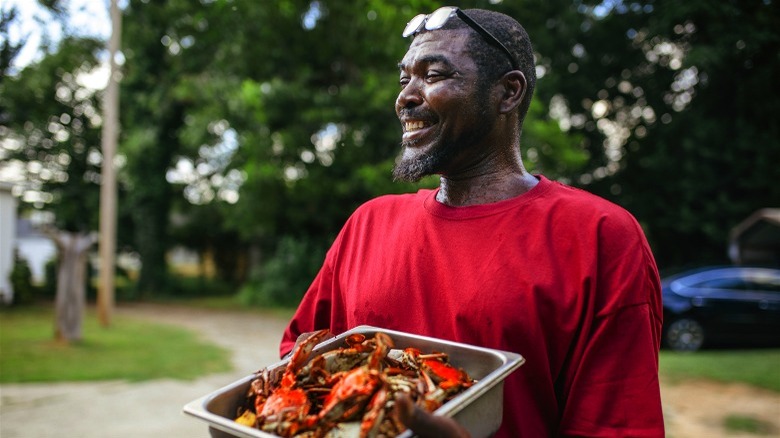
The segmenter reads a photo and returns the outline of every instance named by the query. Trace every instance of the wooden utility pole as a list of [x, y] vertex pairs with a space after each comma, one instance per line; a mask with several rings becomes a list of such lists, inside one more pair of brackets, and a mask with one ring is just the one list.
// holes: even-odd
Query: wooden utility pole
[[103, 156], [101, 175], [99, 249], [100, 263], [100, 280], [97, 300], [98, 314], [101, 325], [106, 326], [110, 325], [115, 301], [115, 269], [116, 249], [117, 195], [116, 174], [114, 164], [114, 159], [117, 147], [119, 127], [119, 83], [120, 75], [117, 64], [117, 55], [120, 49], [121, 25], [121, 14], [116, 0], [111, 0], [110, 11], [112, 26], [112, 31], [109, 42], [110, 70], [109, 78], [104, 95], [103, 104], [102, 150]]

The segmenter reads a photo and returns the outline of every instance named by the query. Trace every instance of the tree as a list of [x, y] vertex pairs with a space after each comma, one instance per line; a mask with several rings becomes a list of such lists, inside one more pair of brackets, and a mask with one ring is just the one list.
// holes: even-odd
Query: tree
[[[420, 12], [431, 12], [440, 5], [428, 0], [409, 1], [402, 4], [388, 0], [282, 0], [272, 3], [243, 0], [200, 2], [173, 0], [165, 2], [130, 1], [124, 12], [124, 69], [120, 151], [127, 163], [120, 173], [121, 209], [132, 212], [132, 219], [118, 228], [120, 239], [139, 251], [143, 264], [139, 288], [151, 294], [166, 290], [166, 251], [174, 241], [218, 256], [222, 277], [239, 283], [247, 274], [239, 268], [250, 252], [256, 265], [275, 252], [283, 239], [288, 249], [327, 245], [355, 207], [372, 196], [434, 186], [436, 177], [414, 184], [393, 183], [390, 171], [397, 153], [400, 130], [393, 109], [398, 77], [395, 66], [410, 42], [399, 35], [407, 20]], [[520, 18], [534, 42], [539, 74], [536, 93], [522, 136], [523, 157], [529, 169], [600, 194], [628, 208], [643, 224], [662, 268], [696, 262], [725, 260], [725, 241], [730, 227], [755, 209], [780, 202], [773, 174], [778, 157], [776, 83], [771, 76], [778, 66], [778, 8], [774, 2], [702, 2], [550, 0], [514, 2], [460, 1], [460, 7], [486, 7]], [[32, 70], [3, 80], [0, 111], [31, 123], [3, 122], [19, 147], [15, 153], [35, 175], [47, 163], [47, 182], [66, 170], [58, 157], [68, 156], [67, 181], [79, 194], [94, 191], [100, 154], [77, 145], [95, 145], [95, 126], [83, 108], [96, 107], [95, 95], [50, 83], [52, 77], [67, 85], [94, 64], [78, 61], [74, 47], [87, 48], [84, 41], [70, 37]], [[28, 93], [65, 93], [69, 90], [72, 101], [65, 106], [82, 108], [79, 114], [50, 102], [38, 109], [20, 104]], [[33, 175], [46, 199], [60, 200], [66, 184], [47, 187]], [[75, 204], [52, 202], [64, 219], [75, 214], [63, 212]], [[73, 145], [62, 154], [48, 145], [63, 146], [64, 133]], [[90, 211], [91, 194], [75, 212]], [[689, 249], [677, 243], [684, 239], [695, 242]]]
[[[666, 266], [708, 263], [728, 263], [727, 246], [730, 229], [760, 208], [780, 205], [780, 187], [776, 184], [777, 165], [780, 161], [780, 129], [777, 120], [780, 104], [776, 98], [780, 91], [775, 72], [780, 68], [780, 34], [776, 31], [780, 25], [780, 6], [776, 2], [740, 1], [667, 3], [641, 31], [648, 35], [643, 45], [652, 48], [648, 53], [660, 53], [666, 43], [685, 52], [680, 64], [672, 64], [674, 59], [662, 53], [658, 60], [658, 71], [666, 65], [673, 77], [656, 93], [660, 100], [656, 112], [661, 123], [649, 128], [645, 138], [631, 138], [640, 144], [625, 161], [625, 170], [614, 181], [623, 188], [623, 201], [632, 209], [652, 222], [651, 237], [656, 251]], [[680, 241], [691, 242], [690, 246], [680, 247]], [[647, 189], [649, 181], [653, 181], [651, 192]]]
[[[126, 12], [127, 68], [123, 94], [132, 96], [123, 112], [130, 177], [139, 181], [132, 186], [138, 211], [136, 227], [162, 226], [170, 205], [185, 216], [197, 217], [197, 210], [209, 209], [209, 217], [223, 225], [187, 238], [187, 245], [203, 250], [213, 243], [192, 241], [206, 235], [211, 242], [234, 241], [235, 236], [260, 249], [260, 254], [272, 254], [284, 235], [325, 247], [355, 207], [372, 196], [436, 185], [436, 177], [417, 184], [393, 183], [390, 171], [398, 151], [400, 129], [393, 110], [398, 78], [395, 66], [409, 42], [399, 35], [406, 21], [417, 12], [436, 9], [433, 1], [399, 6], [390, 1], [279, 1], [272, 5], [243, 0], [196, 5], [169, 1], [165, 6], [133, 2]], [[529, 158], [530, 167], [541, 167], [552, 176], [562, 175], [585, 164], [580, 137], [562, 134], [557, 121], [546, 116], [546, 104], [540, 101], [533, 106], [534, 117], [525, 132], [526, 141], [541, 152]], [[182, 193], [195, 207], [169, 202], [176, 194], [159, 179], [169, 167], [168, 178], [186, 184]], [[173, 228], [165, 235], [146, 240], [163, 248], [166, 237], [182, 235]], [[138, 191], [159, 193], [154, 200], [142, 204]], [[176, 106], [180, 111], [170, 118], [160, 119], [163, 110]], [[148, 252], [140, 251], [146, 267]]]
[[132, 215], [135, 233], [133, 240], [143, 263], [137, 287], [143, 295], [164, 290], [167, 276], [165, 254], [167, 247], [167, 227], [173, 191], [164, 177], [180, 148], [177, 132], [183, 125], [185, 103], [175, 95], [176, 76], [181, 74], [181, 56], [173, 55], [162, 42], [175, 16], [182, 11], [183, 1], [166, 2], [130, 2], [124, 10], [122, 48], [126, 61], [120, 94], [129, 96], [121, 102], [120, 111], [123, 129], [120, 149], [127, 157], [128, 165], [123, 174], [128, 188], [128, 203], [133, 206]]
[[69, 342], [80, 341], [82, 337], [82, 323], [86, 300], [87, 262], [86, 257], [90, 248], [97, 239], [97, 235], [93, 233], [58, 231], [50, 231], [49, 235], [56, 245], [58, 251], [57, 284], [55, 302], [55, 338], [62, 341]]
[[[213, 67], [223, 61], [219, 55], [232, 45], [225, 41], [226, 30], [231, 27], [221, 19], [223, 14], [236, 15], [230, 2], [221, 1], [201, 3], [181, 0], [163, 2], [130, 2], [124, 10], [123, 50], [126, 60], [121, 90], [128, 98], [123, 100], [121, 108], [122, 139], [120, 149], [126, 155], [128, 164], [123, 174], [129, 190], [128, 202], [133, 208], [134, 245], [140, 254], [143, 265], [137, 285], [143, 295], [166, 291], [167, 266], [165, 255], [171, 244], [170, 236], [177, 234], [170, 228], [170, 222], [182, 193], [179, 186], [174, 186], [168, 180], [182, 160], [196, 161], [200, 150], [218, 147], [223, 141], [223, 115], [219, 113], [231, 103], [223, 84], [237, 84], [233, 74]], [[252, 8], [272, 7], [253, 3]], [[211, 115], [206, 119], [200, 115], [205, 112]]]
[[85, 297], [86, 269], [86, 252], [93, 241], [89, 234], [96, 224], [97, 214], [100, 154], [99, 149], [99, 129], [101, 121], [97, 109], [97, 92], [84, 84], [84, 77], [98, 66], [97, 54], [102, 44], [97, 40], [66, 35], [56, 47], [44, 47], [44, 58], [39, 62], [28, 66], [14, 76], [4, 76], [0, 89], [1, 102], [0, 129], [3, 134], [4, 166], [15, 166], [27, 182], [22, 199], [24, 207], [46, 208], [52, 212], [56, 229], [51, 235], [59, 250], [59, 265], [57, 285], [55, 337], [68, 341], [80, 339]]
[[[11, 8], [7, 10], [0, 10], [0, 33], [3, 37], [0, 43], [0, 85], [3, 79], [7, 76], [12, 64], [12, 62], [24, 45], [21, 41], [15, 43], [8, 38], [10, 25], [17, 20], [18, 12], [17, 8]], [[0, 107], [0, 113], [3, 111]]]
[[588, 165], [565, 175], [568, 182], [606, 197], [628, 208], [641, 221], [662, 269], [691, 264], [728, 263], [726, 248], [730, 228], [759, 208], [780, 204], [780, 188], [774, 183], [775, 163], [780, 162], [776, 96], [779, 86], [772, 73], [778, 69], [780, 10], [776, 2], [740, 2], [594, 1], [503, 2], [498, 7], [523, 21], [532, 36], [543, 76], [538, 81], [537, 97], [565, 132], [582, 137]]

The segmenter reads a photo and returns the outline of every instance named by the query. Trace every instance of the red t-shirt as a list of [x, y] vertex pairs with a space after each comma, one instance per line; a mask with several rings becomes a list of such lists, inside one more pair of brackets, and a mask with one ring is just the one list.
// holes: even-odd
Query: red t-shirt
[[279, 352], [289, 352], [299, 334], [327, 327], [336, 334], [364, 324], [520, 353], [527, 362], [505, 380], [503, 423], [497, 437], [589, 436], [664, 436], [658, 373], [658, 357], [662, 312], [659, 280], [655, 262], [640, 226], [627, 211], [601, 198], [540, 176], [538, 185], [523, 195], [496, 203], [464, 207], [448, 207], [435, 200], [436, 190], [422, 190], [415, 194], [381, 196], [362, 205], [349, 219], [328, 252], [323, 267], [311, 285], [284, 334]]

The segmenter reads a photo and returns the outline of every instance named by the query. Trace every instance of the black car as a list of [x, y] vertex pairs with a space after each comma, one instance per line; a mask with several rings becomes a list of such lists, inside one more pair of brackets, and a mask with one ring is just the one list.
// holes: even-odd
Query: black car
[[695, 351], [704, 346], [723, 345], [753, 346], [760, 345], [771, 345], [780, 346], [780, 269], [756, 267], [709, 267], [685, 272], [663, 279], [662, 284], [664, 315], [663, 342], [666, 347], [680, 351]]

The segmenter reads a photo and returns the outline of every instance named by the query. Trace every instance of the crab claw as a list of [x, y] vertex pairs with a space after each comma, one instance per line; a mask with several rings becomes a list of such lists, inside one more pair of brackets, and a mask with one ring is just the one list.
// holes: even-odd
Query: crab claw
[[307, 361], [314, 347], [327, 336], [331, 332], [327, 329], [323, 329], [312, 333], [307, 337], [301, 341], [298, 342], [292, 354], [282, 379], [282, 386], [290, 387], [294, 382], [295, 374]]
[[385, 417], [385, 409], [388, 402], [388, 392], [386, 388], [380, 387], [378, 391], [374, 394], [367, 407], [367, 411], [362, 419], [360, 429], [360, 437], [372, 437], [377, 436], [379, 428]]

